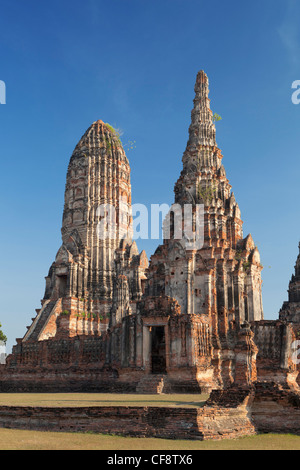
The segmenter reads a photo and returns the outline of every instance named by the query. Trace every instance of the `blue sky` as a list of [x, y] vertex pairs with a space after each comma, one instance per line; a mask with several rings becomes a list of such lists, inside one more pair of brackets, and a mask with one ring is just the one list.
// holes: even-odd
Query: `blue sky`
[[[291, 104], [292, 82], [300, 79], [300, 6], [298, 0], [226, 0], [109, 0], [54, 0], [47, 2], [32, 0], [0, 0], [0, 79], [5, 81], [7, 88], [7, 105], [0, 105], [1, 203], [1, 218], [0, 321], [9, 339], [8, 351], [15, 342], [15, 338], [23, 336], [44, 294], [44, 279], [60, 245], [60, 233], [66, 172], [69, 159], [78, 140], [93, 121], [100, 119], [124, 130], [123, 141], [136, 140], [136, 148], [127, 154], [131, 164], [133, 203], [172, 203], [174, 185], [181, 171], [181, 159], [187, 142], [196, 73], [203, 68], [209, 76], [211, 107], [223, 118], [217, 125], [217, 142], [223, 152], [226, 171], [242, 213], [245, 237], [250, 231], [260, 250], [263, 264], [263, 294], [265, 318], [274, 319], [287, 295], [288, 284], [297, 255], [300, 236], [299, 209], [299, 183], [300, 105]], [[139, 241], [139, 249], [145, 248], [150, 256], [158, 242]]]

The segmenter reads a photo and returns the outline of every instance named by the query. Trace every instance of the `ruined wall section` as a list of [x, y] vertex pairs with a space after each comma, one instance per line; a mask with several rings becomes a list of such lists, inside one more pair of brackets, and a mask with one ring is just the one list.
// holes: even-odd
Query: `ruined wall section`
[[257, 378], [258, 382], [263, 382], [276, 383], [285, 387], [298, 390], [298, 386], [296, 382], [298, 375], [297, 366], [293, 360], [293, 350], [292, 345], [296, 338], [294, 330], [291, 324], [279, 320], [275, 321], [263, 321], [251, 324], [254, 335], [254, 341], [258, 349], [257, 362]]

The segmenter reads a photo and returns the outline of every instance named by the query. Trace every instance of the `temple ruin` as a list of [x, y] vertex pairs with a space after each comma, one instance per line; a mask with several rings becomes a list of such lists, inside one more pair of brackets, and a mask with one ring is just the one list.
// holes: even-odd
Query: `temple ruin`
[[[292, 345], [296, 338], [300, 319], [300, 254], [289, 290], [289, 301], [284, 304], [277, 321], [264, 320], [262, 299], [260, 254], [251, 235], [243, 236], [241, 213], [222, 163], [223, 156], [216, 142], [216, 130], [213, 113], [210, 108], [208, 76], [201, 70], [197, 76], [188, 143], [182, 159], [183, 167], [175, 188], [174, 203], [184, 226], [186, 204], [192, 208], [192, 226], [200, 204], [203, 208], [203, 239], [200, 247], [187, 243], [186, 232], [179, 237], [174, 225], [174, 212], [168, 213], [168, 235], [148, 261], [145, 251], [140, 252], [132, 236], [130, 166], [116, 131], [102, 121], [93, 123], [76, 146], [68, 167], [62, 230], [62, 244], [46, 278], [46, 289], [42, 304], [23, 338], [19, 339], [0, 374], [0, 391], [110, 391], [143, 393], [210, 392], [210, 407], [230, 406], [251, 403], [253, 416], [260, 422], [260, 405], [271, 399], [278, 405], [286, 400], [291, 407], [291, 395], [299, 404], [298, 367], [292, 360]], [[98, 207], [112, 204], [116, 211], [115, 237], [99, 237], [98, 228], [103, 216]], [[272, 418], [268, 429], [265, 417], [259, 429], [272, 430]]]

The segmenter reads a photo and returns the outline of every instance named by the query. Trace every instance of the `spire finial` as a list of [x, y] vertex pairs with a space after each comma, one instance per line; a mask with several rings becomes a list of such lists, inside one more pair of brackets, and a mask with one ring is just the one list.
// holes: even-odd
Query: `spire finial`
[[198, 72], [197, 77], [197, 82], [207, 83], [208, 84], [209, 82], [207, 74], [202, 70]]
[[216, 131], [213, 119], [213, 114], [210, 108], [210, 99], [208, 98], [209, 92], [209, 82], [208, 77], [202, 69], [197, 75], [195, 87], [195, 91], [194, 108], [192, 112], [192, 122], [190, 128], [190, 142], [198, 143], [198, 145], [215, 147], [217, 146], [215, 137]]

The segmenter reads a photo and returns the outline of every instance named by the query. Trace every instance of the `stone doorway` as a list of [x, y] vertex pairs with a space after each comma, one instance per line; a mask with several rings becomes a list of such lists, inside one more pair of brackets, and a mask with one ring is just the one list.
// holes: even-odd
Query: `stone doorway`
[[151, 357], [152, 371], [151, 369], [152, 374], [166, 374], [166, 353], [165, 330], [165, 326], [156, 326], [151, 328]]
[[59, 298], [62, 298], [66, 296], [67, 292], [67, 283], [68, 279], [67, 275], [59, 275], [58, 277], [57, 275], [58, 289], [58, 294]]

